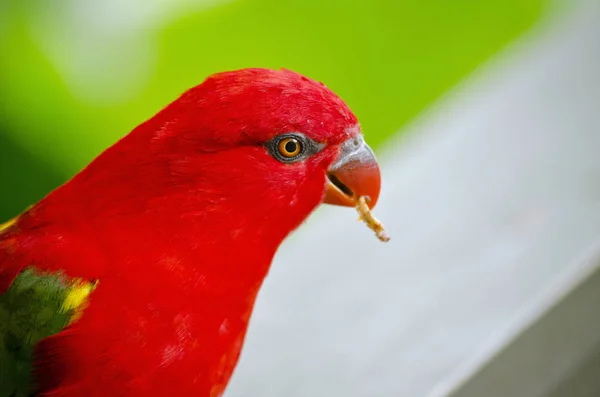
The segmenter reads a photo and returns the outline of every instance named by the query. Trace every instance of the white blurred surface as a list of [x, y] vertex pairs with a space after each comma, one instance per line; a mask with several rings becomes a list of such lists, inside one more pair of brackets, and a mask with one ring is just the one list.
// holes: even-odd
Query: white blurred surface
[[595, 263], [577, 261], [600, 237], [600, 1], [581, 1], [575, 10], [545, 24], [477, 73], [410, 128], [409, 137], [382, 151], [384, 189], [375, 214], [383, 220], [392, 239], [387, 245], [379, 242], [364, 225], [357, 223], [352, 209], [324, 208], [282, 246], [260, 295], [241, 360], [226, 397], [304, 397], [443, 396], [467, 378], [558, 296], [549, 293], [566, 278], [575, 279]]

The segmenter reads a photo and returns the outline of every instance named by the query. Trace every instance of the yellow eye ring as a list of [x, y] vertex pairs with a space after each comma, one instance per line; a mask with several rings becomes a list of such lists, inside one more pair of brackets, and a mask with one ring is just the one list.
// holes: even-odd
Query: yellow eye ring
[[302, 153], [303, 149], [302, 143], [298, 139], [291, 137], [282, 139], [277, 146], [279, 154], [285, 158], [290, 159], [295, 157]]

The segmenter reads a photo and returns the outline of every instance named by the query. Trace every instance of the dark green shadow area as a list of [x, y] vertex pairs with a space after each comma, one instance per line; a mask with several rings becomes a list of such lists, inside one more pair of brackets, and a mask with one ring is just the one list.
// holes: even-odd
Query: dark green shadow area
[[40, 200], [50, 191], [65, 181], [64, 177], [54, 170], [50, 165], [35, 157], [13, 142], [4, 134], [0, 133], [0, 181], [1, 185], [0, 202], [0, 223], [12, 218], [20, 213], [28, 206]]

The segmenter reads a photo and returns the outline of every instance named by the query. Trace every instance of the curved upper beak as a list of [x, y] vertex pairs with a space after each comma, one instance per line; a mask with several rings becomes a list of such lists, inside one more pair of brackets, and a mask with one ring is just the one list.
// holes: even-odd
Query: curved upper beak
[[327, 173], [327, 182], [324, 202], [329, 204], [347, 206], [356, 206], [359, 196], [369, 196], [368, 205], [371, 210], [376, 204], [379, 197], [381, 182], [380, 170], [373, 152], [370, 147], [366, 144], [361, 134], [342, 143], [339, 156]]

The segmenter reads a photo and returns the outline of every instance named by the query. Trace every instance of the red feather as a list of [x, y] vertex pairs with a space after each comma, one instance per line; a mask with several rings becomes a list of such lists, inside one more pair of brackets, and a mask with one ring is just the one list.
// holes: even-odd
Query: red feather
[[[250, 69], [214, 75], [191, 90], [101, 154], [91, 164], [20, 217], [0, 241], [0, 294], [23, 268], [31, 266], [50, 271], [63, 271], [69, 276], [100, 280], [82, 317], [63, 332], [40, 342], [36, 351], [36, 373], [44, 396], [182, 396], [217, 397], [222, 393], [237, 362], [256, 296], [280, 242], [323, 200], [326, 171], [339, 152], [338, 144], [358, 133], [357, 120], [341, 99], [321, 84], [290, 71]], [[272, 158], [263, 145], [277, 134], [300, 131], [327, 148], [303, 162], [287, 165]]]

